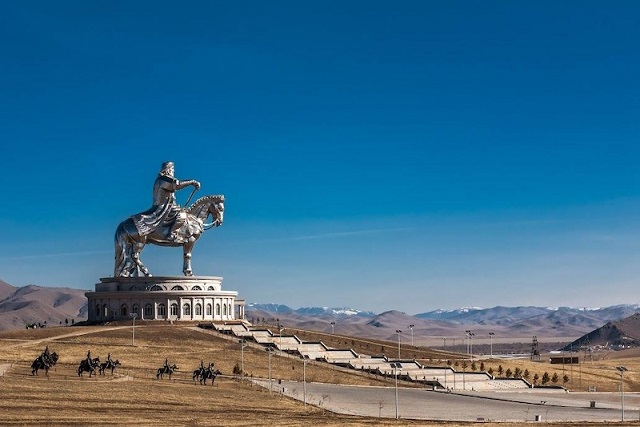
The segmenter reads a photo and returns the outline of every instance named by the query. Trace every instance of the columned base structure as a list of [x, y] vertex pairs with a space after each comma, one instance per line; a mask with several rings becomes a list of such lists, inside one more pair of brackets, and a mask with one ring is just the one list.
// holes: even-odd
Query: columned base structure
[[88, 299], [88, 321], [99, 322], [130, 319], [134, 317], [138, 320], [205, 321], [220, 321], [245, 320], [244, 300], [237, 300], [237, 291], [222, 291], [222, 277], [212, 276], [161, 276], [157, 277], [131, 277], [101, 278], [99, 283], [95, 285], [95, 291], [84, 293]]

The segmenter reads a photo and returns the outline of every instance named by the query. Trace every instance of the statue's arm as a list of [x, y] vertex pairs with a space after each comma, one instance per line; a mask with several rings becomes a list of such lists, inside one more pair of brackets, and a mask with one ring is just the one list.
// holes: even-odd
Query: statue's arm
[[176, 180], [176, 190], [179, 190], [191, 185], [198, 189], [200, 188], [200, 184], [198, 181], [194, 180], [183, 180], [185, 181]]

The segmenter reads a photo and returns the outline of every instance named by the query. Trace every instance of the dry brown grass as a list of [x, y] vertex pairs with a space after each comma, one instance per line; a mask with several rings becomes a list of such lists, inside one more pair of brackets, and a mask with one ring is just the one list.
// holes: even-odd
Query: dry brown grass
[[[464, 426], [470, 424], [387, 420], [374, 418], [334, 415], [312, 406], [305, 407], [299, 402], [270, 393], [247, 382], [236, 381], [230, 376], [219, 378], [214, 386], [193, 385], [190, 374], [199, 364], [200, 360], [213, 361], [224, 374], [230, 374], [235, 364], [240, 362], [240, 348], [237, 340], [200, 332], [184, 326], [153, 325], [136, 328], [136, 347], [131, 346], [131, 328], [80, 327], [17, 331], [0, 334], [2, 349], [0, 363], [10, 367], [1, 378], [0, 423], [4, 425], [135, 425], [300, 426], [364, 426], [431, 425]], [[380, 380], [366, 375], [334, 369], [322, 363], [310, 363], [307, 367], [307, 380], [312, 381], [357, 384], [381, 384]], [[114, 375], [78, 378], [76, 368], [90, 348], [93, 355], [104, 359], [108, 351], [123, 364]], [[268, 354], [257, 346], [250, 346], [244, 349], [245, 370], [250, 375], [267, 377], [268, 372]], [[37, 377], [31, 376], [30, 363], [46, 346], [60, 354], [59, 363], [47, 379], [42, 373]], [[274, 378], [300, 380], [303, 366], [299, 359], [274, 356], [271, 362]], [[180, 368], [172, 380], [155, 380], [155, 370], [163, 364], [166, 357]], [[499, 424], [504, 427], [516, 426], [520, 424]]]

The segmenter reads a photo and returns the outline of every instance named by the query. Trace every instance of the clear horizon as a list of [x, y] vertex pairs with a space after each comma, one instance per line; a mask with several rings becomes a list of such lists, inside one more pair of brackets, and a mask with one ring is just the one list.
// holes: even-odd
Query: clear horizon
[[[469, 306], [608, 306], [638, 301], [640, 242], [640, 89], [636, 83], [640, 70], [640, 4], [633, 2], [453, 2], [299, 2], [230, 4], [195, 1], [179, 8], [167, 1], [98, 4], [65, 0], [53, 3], [41, 1], [6, 4], [1, 19], [0, 96], [0, 130], [4, 143], [5, 206], [0, 217], [0, 279], [17, 286], [32, 284], [92, 289], [99, 278], [113, 274], [113, 234], [118, 223], [150, 206], [152, 184], [163, 161], [174, 160], [178, 179], [199, 179], [202, 194], [226, 194], [225, 225], [205, 233], [193, 250], [194, 274], [224, 276], [223, 289], [236, 290], [247, 301], [273, 301], [290, 306], [350, 306], [376, 313], [392, 309], [412, 313]], [[181, 250], [147, 246], [141, 257], [154, 275], [181, 275]], [[179, 203], [186, 202], [190, 189], [178, 192]]]

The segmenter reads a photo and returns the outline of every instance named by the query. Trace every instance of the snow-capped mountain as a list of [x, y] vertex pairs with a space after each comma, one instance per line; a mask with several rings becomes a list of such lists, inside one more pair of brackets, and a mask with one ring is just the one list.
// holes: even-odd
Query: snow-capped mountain
[[251, 303], [247, 305], [247, 311], [258, 310], [276, 313], [294, 314], [298, 314], [310, 316], [325, 316], [348, 317], [352, 316], [367, 317], [372, 317], [377, 314], [369, 311], [364, 311], [346, 307], [339, 308], [321, 307], [305, 307], [294, 309], [284, 305], [269, 303], [265, 304], [257, 303]]

